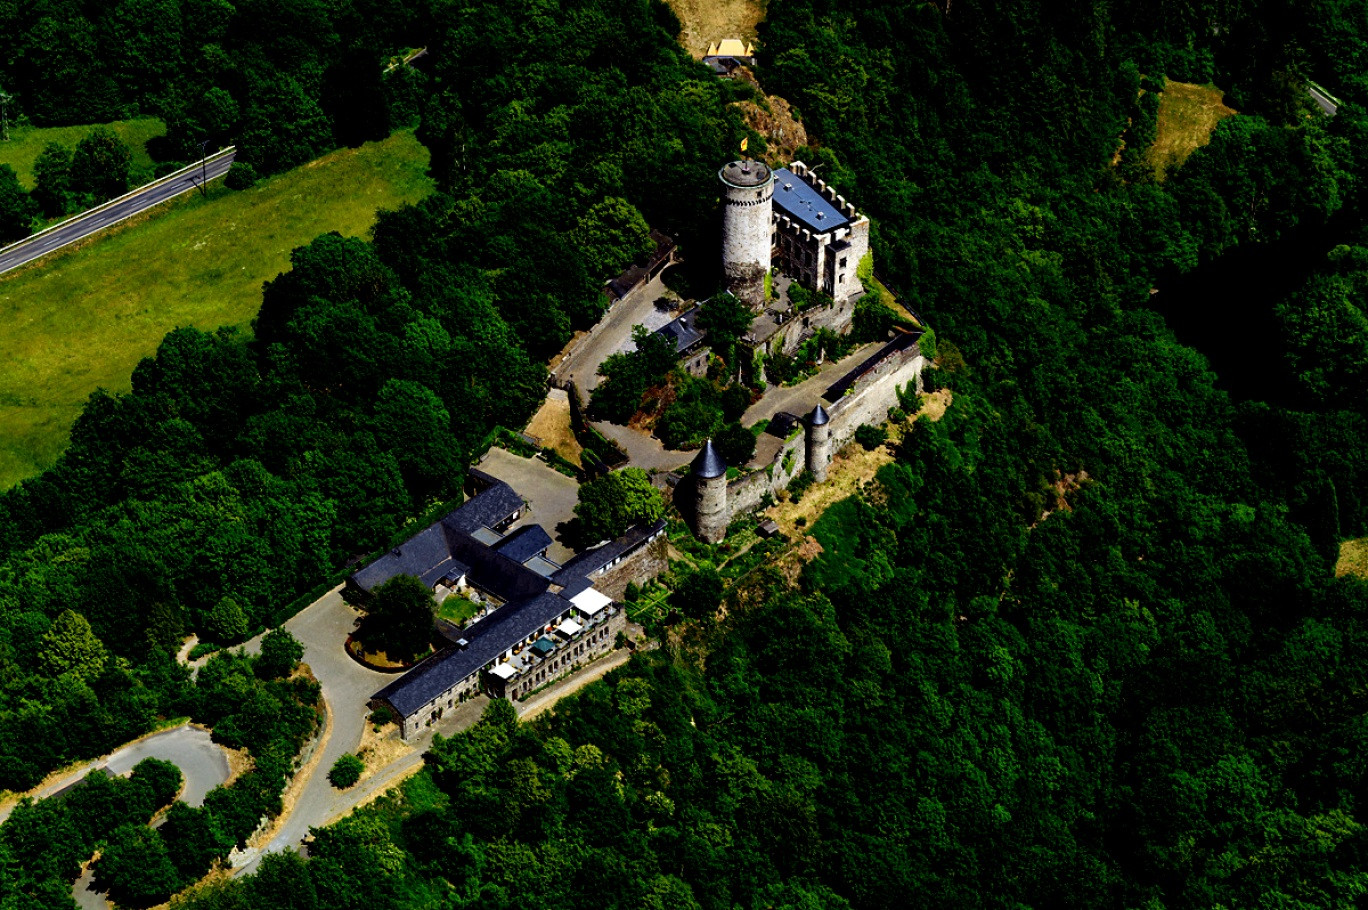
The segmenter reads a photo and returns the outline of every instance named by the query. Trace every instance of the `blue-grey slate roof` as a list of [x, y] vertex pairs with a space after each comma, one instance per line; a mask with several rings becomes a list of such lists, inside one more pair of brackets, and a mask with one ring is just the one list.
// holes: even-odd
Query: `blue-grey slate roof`
[[776, 207], [815, 233], [822, 233], [848, 225], [851, 221], [836, 205], [803, 179], [785, 168], [775, 170], [773, 202]]
[[821, 426], [829, 423], [829, 416], [827, 412], [820, 402], [815, 407], [809, 419], [810, 426]]
[[557, 594], [547, 592], [528, 600], [506, 604], [462, 632], [469, 645], [463, 649], [454, 647], [429, 658], [422, 664], [376, 693], [375, 698], [386, 701], [403, 716], [409, 716], [498, 657], [502, 653], [573, 608], [570, 602]]
[[692, 463], [692, 471], [696, 476], [707, 479], [718, 477], [726, 474], [727, 466], [725, 461], [715, 447], [711, 439], [707, 439]]
[[443, 522], [437, 522], [353, 574], [352, 581], [365, 591], [373, 591], [385, 582], [399, 575], [413, 575], [426, 580], [436, 571], [436, 575], [429, 584], [439, 580], [453, 561]]
[[696, 324], [698, 310], [694, 309], [688, 313], [682, 315], [660, 329], [656, 333], [674, 342], [676, 354], [681, 354], [703, 339], [706, 333], [698, 328]]
[[543, 554], [553, 541], [549, 534], [539, 525], [527, 525], [514, 531], [492, 547], [495, 551], [520, 563], [524, 564], [534, 557]]
[[487, 478], [491, 483], [488, 487], [447, 516], [443, 521], [459, 530], [469, 533], [480, 527], [496, 527], [524, 506], [522, 498], [508, 484], [480, 471], [472, 470], [470, 475], [483, 479]]
[[368, 593], [398, 575], [404, 574], [418, 577], [431, 587], [448, 574], [466, 574], [472, 563], [457, 554], [457, 542], [476, 530], [500, 524], [525, 505], [522, 498], [507, 484], [481, 472], [471, 471], [472, 475], [491, 485], [440, 520], [353, 574], [350, 581]]

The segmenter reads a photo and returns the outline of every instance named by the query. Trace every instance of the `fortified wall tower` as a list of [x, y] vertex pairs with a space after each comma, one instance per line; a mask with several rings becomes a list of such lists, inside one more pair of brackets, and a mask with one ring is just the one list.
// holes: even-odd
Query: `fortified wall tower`
[[809, 417], [806, 433], [806, 465], [818, 482], [826, 481], [827, 468], [831, 460], [831, 431], [829, 415], [819, 401]]
[[723, 539], [731, 519], [731, 512], [727, 504], [727, 465], [709, 438], [692, 464], [697, 496], [695, 511], [696, 532], [699, 538], [708, 543], [717, 543]]
[[771, 266], [773, 218], [772, 205], [774, 186], [774, 174], [768, 166], [758, 161], [742, 160], [728, 163], [718, 172], [723, 189], [722, 243], [722, 262], [725, 284], [732, 294], [756, 311], [765, 305], [764, 280]]

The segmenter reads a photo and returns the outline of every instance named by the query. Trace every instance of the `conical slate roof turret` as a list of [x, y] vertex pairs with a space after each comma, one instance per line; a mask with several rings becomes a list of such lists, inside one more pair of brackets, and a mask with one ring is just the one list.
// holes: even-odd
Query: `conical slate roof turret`
[[808, 419], [811, 426], [819, 426], [826, 425], [829, 421], [829, 415], [819, 401]]
[[717, 451], [711, 439], [707, 439], [692, 465], [693, 473], [700, 478], [707, 479], [715, 478], [724, 475], [727, 469], [726, 463]]

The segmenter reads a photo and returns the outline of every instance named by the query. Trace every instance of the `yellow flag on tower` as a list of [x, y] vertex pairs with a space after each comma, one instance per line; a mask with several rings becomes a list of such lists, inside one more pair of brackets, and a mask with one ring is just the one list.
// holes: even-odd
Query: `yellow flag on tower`
[[740, 149], [743, 153], [747, 150], [748, 144], [748, 137], [744, 137], [741, 142]]

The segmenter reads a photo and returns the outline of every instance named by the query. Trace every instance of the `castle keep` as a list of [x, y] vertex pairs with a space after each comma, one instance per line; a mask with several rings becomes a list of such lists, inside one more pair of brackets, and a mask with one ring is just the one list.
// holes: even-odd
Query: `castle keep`
[[795, 161], [787, 168], [772, 170], [762, 162], [742, 160], [728, 163], [718, 172], [722, 188], [722, 267], [728, 291], [758, 310], [766, 305], [764, 278], [775, 260], [786, 275], [832, 298], [838, 304], [845, 304], [864, 293], [855, 273], [859, 262], [868, 253], [869, 221], [803, 162]]

